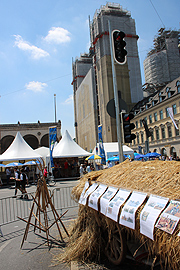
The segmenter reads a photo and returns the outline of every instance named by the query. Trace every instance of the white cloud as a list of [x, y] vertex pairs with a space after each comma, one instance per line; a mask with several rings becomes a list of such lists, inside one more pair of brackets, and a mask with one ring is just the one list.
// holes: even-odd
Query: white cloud
[[37, 81], [38, 82], [33, 81], [31, 82], [29, 82], [29, 83], [25, 85], [26, 89], [30, 90], [34, 92], [42, 92], [43, 91], [46, 86], [47, 88], [47, 84], [46, 83], [42, 83]]
[[72, 103], [73, 99], [73, 95], [71, 95], [65, 100], [64, 104], [66, 104], [67, 105]]
[[49, 31], [47, 36], [43, 39], [47, 42], [50, 43], [60, 44], [70, 42], [71, 38], [70, 37], [70, 32], [67, 30], [63, 28], [59, 27], [52, 27], [50, 31]]
[[15, 46], [16, 46], [20, 49], [24, 51], [28, 51], [31, 54], [32, 58], [36, 59], [40, 59], [40, 58], [49, 56], [49, 53], [45, 51], [42, 49], [30, 44], [26, 41], [24, 41], [22, 37], [19, 35], [14, 35], [16, 40], [15, 42]]

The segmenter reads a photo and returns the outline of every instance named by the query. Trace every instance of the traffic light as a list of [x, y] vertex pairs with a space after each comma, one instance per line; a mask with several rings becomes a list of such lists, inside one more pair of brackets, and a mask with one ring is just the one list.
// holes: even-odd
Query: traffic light
[[142, 119], [142, 122], [144, 126], [147, 138], [148, 138], [152, 135], [149, 129], [148, 128], [147, 123], [145, 119]]
[[121, 31], [117, 30], [113, 30], [112, 33], [112, 39], [114, 58], [117, 63], [122, 65], [126, 63], [126, 59], [127, 51], [123, 48], [126, 46], [126, 42], [124, 41], [125, 33]]
[[131, 129], [132, 131], [135, 127], [134, 123], [130, 123], [130, 121], [134, 118], [134, 114], [133, 113], [125, 114], [123, 112], [122, 116], [123, 124], [124, 140], [125, 143], [131, 143], [133, 139], [134, 140], [136, 137], [136, 135], [135, 134], [131, 134]]

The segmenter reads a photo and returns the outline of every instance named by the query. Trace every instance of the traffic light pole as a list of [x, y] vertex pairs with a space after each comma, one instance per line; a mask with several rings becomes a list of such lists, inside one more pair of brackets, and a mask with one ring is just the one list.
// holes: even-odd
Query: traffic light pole
[[112, 43], [111, 32], [112, 32], [111, 28], [110, 21], [108, 21], [109, 26], [109, 30], [110, 46], [111, 55], [112, 71], [113, 79], [114, 97], [115, 103], [116, 117], [117, 135], [118, 141], [119, 157], [119, 161], [120, 163], [123, 162], [123, 155], [122, 138], [122, 130], [120, 124], [121, 122], [120, 111], [118, 99], [117, 83], [116, 76], [115, 66], [114, 62], [113, 51]]

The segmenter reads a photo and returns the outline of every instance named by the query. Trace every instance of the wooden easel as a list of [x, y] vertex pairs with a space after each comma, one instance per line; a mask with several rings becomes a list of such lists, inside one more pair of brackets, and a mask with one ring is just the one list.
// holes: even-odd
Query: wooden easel
[[[50, 197], [48, 189], [46, 184], [46, 180], [44, 176], [43, 176], [42, 177], [38, 180], [36, 192], [35, 196], [31, 195], [33, 198], [33, 202], [28, 220], [26, 220], [20, 217], [17, 217], [21, 220], [22, 220], [27, 223], [23, 238], [21, 245], [21, 249], [24, 243], [24, 242], [27, 238], [28, 233], [30, 225], [34, 226], [34, 233], [36, 230], [36, 228], [39, 229], [39, 232], [43, 231], [47, 234], [46, 235], [48, 246], [49, 248], [49, 231], [52, 226], [56, 223], [62, 242], [64, 240], [63, 239], [61, 231], [58, 222], [59, 221], [67, 235], [68, 237], [69, 235], [61, 219], [67, 212], [68, 210], [63, 214], [59, 216], [51, 200], [52, 196]], [[50, 225], [48, 225], [47, 207], [50, 205], [54, 218], [54, 222]], [[42, 173], [43, 174], [44, 162], [42, 159], [38, 165], [37, 166]], [[43, 214], [44, 218], [44, 225], [42, 224], [41, 219], [41, 213]], [[33, 217], [34, 215], [35, 219], [34, 225], [31, 221], [32, 215]], [[36, 213], [35, 215], [33, 211], [35, 206], [37, 206]]]

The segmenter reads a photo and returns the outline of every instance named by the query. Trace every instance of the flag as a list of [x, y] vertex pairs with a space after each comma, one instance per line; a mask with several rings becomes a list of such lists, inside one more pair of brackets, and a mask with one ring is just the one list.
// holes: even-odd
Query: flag
[[167, 110], [172, 121], [176, 129], [179, 129], [177, 125], [176, 124], [175, 120], [174, 119], [172, 107], [168, 107], [170, 108], [167, 108]]
[[98, 131], [99, 145], [100, 155], [102, 159], [101, 158], [101, 163], [105, 165], [106, 163], [105, 153], [103, 144], [102, 133], [102, 125], [99, 125], [98, 127]]
[[54, 147], [55, 143], [57, 140], [57, 128], [55, 127], [49, 127], [49, 142], [50, 154], [51, 168], [54, 168], [54, 164], [52, 154]]

